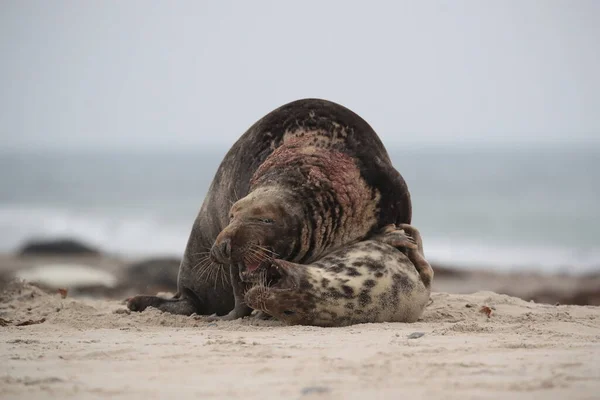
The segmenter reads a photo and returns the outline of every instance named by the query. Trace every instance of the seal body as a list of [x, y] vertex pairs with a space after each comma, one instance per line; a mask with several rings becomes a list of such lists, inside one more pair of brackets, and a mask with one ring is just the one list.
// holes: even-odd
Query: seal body
[[148, 306], [179, 314], [226, 314], [233, 309], [232, 318], [248, 315], [252, 310], [243, 306], [244, 274], [254, 272], [262, 263], [274, 258], [300, 263], [312, 263], [330, 251], [366, 237], [388, 224], [410, 223], [412, 211], [410, 197], [405, 181], [393, 167], [386, 150], [375, 132], [362, 118], [343, 106], [325, 100], [305, 99], [293, 102], [276, 109], [254, 124], [231, 148], [219, 167], [193, 226], [179, 270], [177, 294], [174, 299], [166, 300], [150, 296], [136, 296], [127, 304], [131, 310], [142, 310]]
[[429, 299], [433, 272], [423, 253], [422, 240], [418, 231], [410, 225], [401, 225], [399, 230], [392, 226], [386, 227], [382, 233], [366, 240], [355, 243], [333, 252], [314, 263], [303, 265], [277, 260], [257, 274], [257, 284], [245, 294], [246, 302], [251, 306], [289, 324], [325, 326], [342, 326], [360, 323], [379, 322], [414, 322], [420, 317]]

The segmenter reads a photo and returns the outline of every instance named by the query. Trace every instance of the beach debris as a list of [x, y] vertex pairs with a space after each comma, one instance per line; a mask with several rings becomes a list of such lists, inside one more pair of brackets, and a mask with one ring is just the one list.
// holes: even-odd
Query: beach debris
[[475, 305], [471, 303], [468, 303], [466, 304], [465, 305], [466, 308], [471, 308], [475, 307]]
[[482, 306], [479, 311], [480, 312], [486, 314], [488, 318], [490, 318], [492, 313], [492, 309], [490, 307], [486, 306]]
[[406, 337], [409, 339], [417, 339], [422, 337], [426, 334], [423, 332], [413, 332]]
[[308, 386], [310, 387], [306, 387], [302, 388], [301, 393], [304, 397], [306, 395], [317, 394], [322, 394], [330, 392], [331, 389], [327, 387], [321, 386]]
[[122, 308], [114, 310], [114, 314], [121, 314], [130, 315], [131, 313], [132, 312], [128, 309], [123, 309]]
[[4, 327], [7, 326], [12, 323], [12, 322], [13, 321], [9, 320], [3, 318], [0, 318], [0, 326]]
[[60, 295], [62, 299], [64, 299], [66, 298], [68, 293], [68, 289], [61, 288], [57, 289], [57, 290]]
[[40, 324], [46, 321], [46, 318], [42, 318], [38, 320], [27, 320], [16, 324], [15, 326], [27, 326], [31, 325]]

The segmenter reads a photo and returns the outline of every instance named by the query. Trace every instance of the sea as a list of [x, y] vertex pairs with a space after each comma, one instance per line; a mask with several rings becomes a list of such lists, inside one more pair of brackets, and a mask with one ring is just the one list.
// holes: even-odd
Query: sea
[[[600, 147], [546, 146], [463, 147], [455, 146], [387, 147], [394, 165], [407, 181], [413, 204], [413, 223], [422, 233], [426, 257], [432, 262], [467, 269], [519, 270], [577, 274], [600, 271]], [[205, 148], [185, 150], [137, 151], [43, 151], [0, 154], [0, 252], [13, 252], [29, 239], [68, 237], [82, 240], [112, 254], [131, 256], [182, 255], [193, 222], [216, 170], [229, 147], [213, 145]]]

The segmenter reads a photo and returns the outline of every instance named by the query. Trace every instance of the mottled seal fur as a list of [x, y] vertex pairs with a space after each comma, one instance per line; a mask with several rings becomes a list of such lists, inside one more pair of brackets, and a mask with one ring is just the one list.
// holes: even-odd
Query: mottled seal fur
[[420, 317], [430, 297], [433, 270], [424, 257], [421, 235], [417, 229], [404, 223], [397, 229], [392, 224], [370, 239], [352, 244], [331, 253], [314, 263], [303, 265], [277, 260], [255, 273], [260, 283], [249, 290], [245, 296], [247, 304], [289, 324], [325, 326], [343, 326], [360, 323], [389, 322], [414, 322]]
[[336, 103], [315, 99], [304, 99], [287, 104], [273, 111], [257, 122], [234, 144], [219, 167], [193, 226], [179, 271], [177, 296], [168, 300], [150, 296], [137, 296], [128, 302], [129, 309], [141, 310], [151, 305], [165, 311], [181, 314], [214, 314], [235, 318], [249, 315], [252, 309], [243, 303], [243, 295], [248, 286], [243, 283], [244, 274], [252, 271], [269, 259], [276, 258], [302, 264], [314, 262], [330, 251], [366, 237], [389, 224], [410, 223], [412, 210], [409, 192], [402, 176], [395, 170], [381, 141], [367, 122], [350, 110]]

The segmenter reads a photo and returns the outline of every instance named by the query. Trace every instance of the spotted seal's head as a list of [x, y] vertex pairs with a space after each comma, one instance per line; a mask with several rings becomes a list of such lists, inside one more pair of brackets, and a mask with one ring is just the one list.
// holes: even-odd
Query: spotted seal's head
[[250, 307], [264, 312], [289, 325], [308, 324], [314, 319], [318, 297], [306, 277], [306, 269], [298, 268], [296, 264], [280, 260], [273, 260], [267, 265], [263, 265], [260, 269], [251, 275], [256, 284], [245, 294], [245, 301]]
[[220, 232], [211, 250], [211, 256], [214, 262], [222, 264], [239, 264], [242, 278], [258, 269], [262, 264], [267, 263], [273, 258], [285, 258], [289, 256], [297, 242], [299, 228], [301, 224], [302, 212], [297, 201], [293, 200], [293, 193], [279, 187], [265, 187], [257, 189], [231, 206], [229, 223], [224, 230]]

